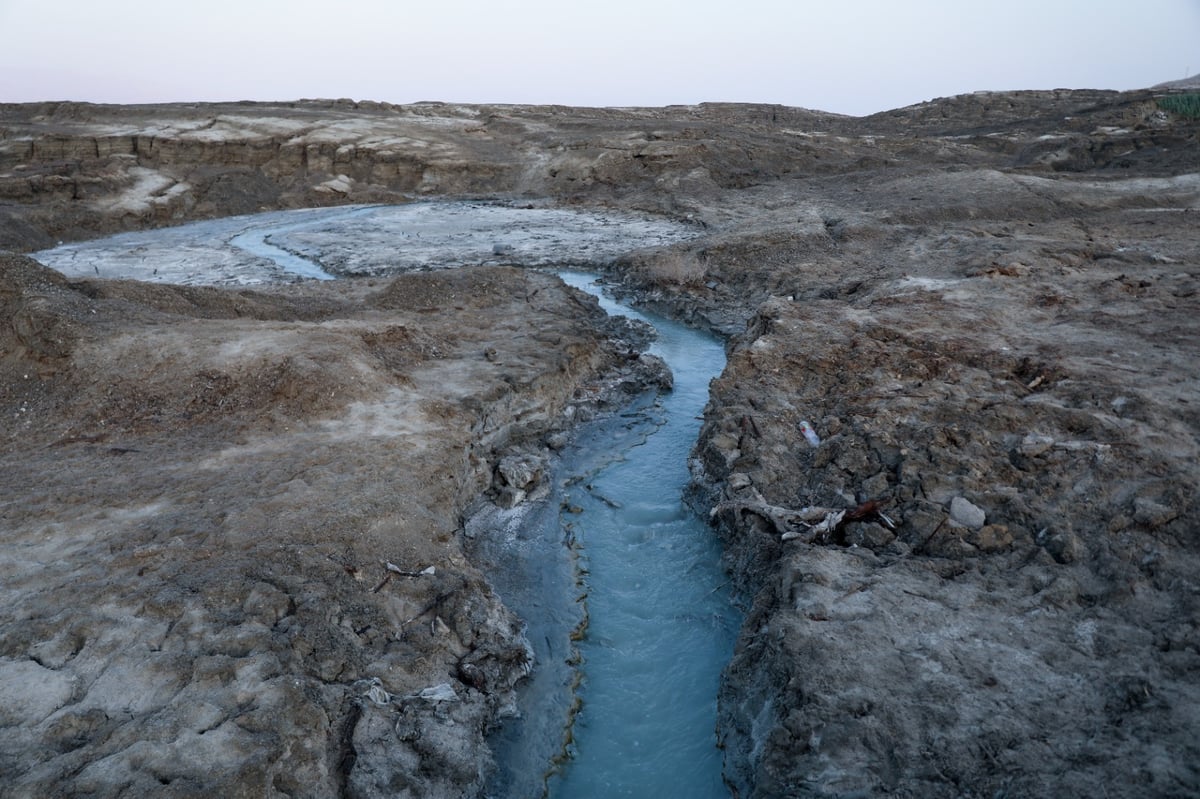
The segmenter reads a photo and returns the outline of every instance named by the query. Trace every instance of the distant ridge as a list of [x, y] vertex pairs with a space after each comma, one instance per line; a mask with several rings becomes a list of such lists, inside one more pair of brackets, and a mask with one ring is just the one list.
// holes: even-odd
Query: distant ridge
[[1200, 72], [1198, 74], [1182, 79], [1160, 83], [1150, 87], [1156, 89], [1185, 89], [1200, 88]]

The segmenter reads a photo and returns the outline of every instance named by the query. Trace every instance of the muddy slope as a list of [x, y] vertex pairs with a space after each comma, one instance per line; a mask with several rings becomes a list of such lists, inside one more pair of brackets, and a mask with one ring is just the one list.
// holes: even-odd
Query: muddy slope
[[[1190, 236], [1163, 243], [1160, 265], [1090, 258], [1064, 271], [1043, 256], [998, 269], [989, 258], [934, 278], [876, 277], [844, 299], [771, 300], [732, 346], [729, 369], [716, 385], [701, 454], [736, 574], [742, 575], [754, 604], [721, 696], [729, 779], [741, 796], [911, 795], [920, 796], [1193, 795], [1200, 784], [1197, 761], [1200, 588], [1197, 384], [1192, 351], [1200, 337], [1197, 291], [1197, 254]], [[802, 436], [801, 421], [808, 421], [822, 440], [815, 448]]]
[[[690, 306], [697, 318], [722, 321], [728, 312], [710, 297], [729, 290], [770, 295], [731, 342], [729, 367], [714, 386], [696, 470], [752, 609], [720, 695], [727, 778], [738, 796], [1194, 796], [1200, 789], [1200, 626], [1200, 395], [1195, 354], [1200, 343], [1200, 248], [1194, 235], [1200, 191], [1196, 175], [1159, 178], [1055, 179], [987, 170], [913, 176], [872, 185], [850, 182], [821, 194], [823, 224], [807, 235], [741, 236], [692, 255], [704, 259], [706, 284], [661, 287], [654, 295], [667, 306]], [[891, 219], [886, 225], [864, 217], [859, 203], [881, 203]], [[813, 193], [797, 192], [796, 211], [813, 201]], [[821, 441], [809, 444], [801, 424], [807, 421]]]

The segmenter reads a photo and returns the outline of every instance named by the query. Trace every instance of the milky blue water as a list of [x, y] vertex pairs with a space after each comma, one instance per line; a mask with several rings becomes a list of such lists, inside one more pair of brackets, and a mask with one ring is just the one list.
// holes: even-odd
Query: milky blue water
[[343, 219], [373, 211], [372, 207], [353, 207], [338, 209], [329, 209], [314, 216], [310, 210], [309, 215], [286, 221], [285, 212], [277, 212], [272, 219], [256, 218], [262, 221], [228, 240], [231, 245], [252, 255], [273, 262], [285, 271], [301, 277], [323, 280], [335, 279], [334, 275], [327, 272], [316, 262], [293, 253], [272, 243], [270, 237], [283, 235], [289, 232], [307, 229], [317, 223], [325, 224], [336, 219]]
[[[582, 707], [575, 718], [569, 758], [549, 782], [549, 796], [559, 799], [606, 797], [727, 797], [715, 735], [716, 697], [721, 669], [731, 655], [739, 617], [729, 601], [717, 540], [708, 525], [685, 505], [682, 497], [689, 480], [687, 458], [696, 440], [710, 380], [724, 367], [724, 346], [713, 337], [661, 318], [651, 319], [602, 297], [606, 310], [653, 322], [660, 336], [650, 352], [663, 358], [674, 371], [675, 388], [644, 413], [656, 427], [594, 472], [565, 487], [563, 523], [577, 544], [589, 625], [579, 645]], [[592, 283], [586, 276], [565, 273], [563, 279], [580, 288]]]

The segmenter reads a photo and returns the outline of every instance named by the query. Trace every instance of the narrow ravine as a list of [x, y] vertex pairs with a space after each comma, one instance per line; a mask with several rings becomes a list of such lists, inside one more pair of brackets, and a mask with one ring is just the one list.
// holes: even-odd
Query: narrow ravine
[[715, 735], [716, 697], [721, 669], [730, 657], [740, 617], [728, 598], [717, 539], [706, 523], [684, 504], [689, 454], [696, 439], [710, 381], [724, 366], [724, 350], [715, 338], [665, 319], [648, 316], [603, 295], [591, 275], [560, 271], [564, 281], [597, 297], [606, 311], [653, 324], [659, 335], [651, 350], [672, 368], [675, 388], [665, 395], [642, 397], [619, 416], [582, 425], [555, 472], [553, 493], [543, 504], [488, 514], [474, 522], [478, 530], [476, 550], [488, 564], [501, 599], [526, 620], [538, 667], [520, 690], [519, 714], [492, 737], [499, 768], [488, 797], [696, 796], [727, 797]]
[[718, 543], [710, 527], [683, 503], [689, 476], [687, 461], [698, 432], [710, 381], [724, 366], [723, 344], [708, 335], [662, 318], [651, 318], [604, 298], [584, 275], [563, 274], [567, 282], [598, 295], [606, 310], [649, 321], [659, 332], [651, 352], [665, 359], [674, 374], [674, 389], [642, 413], [658, 422], [656, 430], [581, 479], [570, 481], [563, 497], [563, 526], [577, 545], [589, 622], [579, 645], [582, 707], [575, 718], [569, 758], [550, 782], [550, 796], [556, 799], [604, 796], [729, 796], [721, 778], [721, 761], [715, 738], [716, 696], [721, 669], [730, 656], [739, 620], [725, 588]]
[[[516, 714], [492, 739], [498, 767], [490, 797], [727, 796], [715, 734], [718, 677], [731, 655], [740, 617], [730, 602], [715, 534], [684, 502], [690, 452], [696, 440], [711, 381], [724, 367], [724, 345], [712, 336], [622, 305], [604, 296], [590, 275], [563, 271], [562, 280], [597, 297], [605, 310], [654, 325], [659, 336], [650, 351], [668, 364], [675, 380], [671, 392], [643, 396], [617, 417], [582, 424], [557, 466], [550, 498], [479, 516], [466, 529], [472, 548], [505, 604], [526, 620], [537, 667], [521, 691]], [[579, 214], [561, 233], [553, 228], [562, 212], [513, 210], [483, 205], [445, 204], [442, 209], [476, 221], [490, 214], [499, 218], [475, 231], [468, 222], [438, 220], [436, 203], [395, 208], [375, 207], [265, 214], [64, 246], [37, 256], [65, 272], [185, 283], [242, 285], [278, 280], [277, 270], [304, 278], [330, 279], [358, 262], [386, 257], [378, 248], [386, 226], [389, 241], [420, 238], [417, 228], [443, 237], [433, 249], [438, 259], [468, 263], [497, 253], [514, 262], [547, 257], [537, 249], [549, 243], [604, 252], [638, 241], [659, 244], [691, 234], [657, 222], [626, 230], [616, 220]], [[495, 227], [511, 218], [522, 220], [520, 228]], [[386, 269], [368, 266], [363, 272], [387, 275]]]

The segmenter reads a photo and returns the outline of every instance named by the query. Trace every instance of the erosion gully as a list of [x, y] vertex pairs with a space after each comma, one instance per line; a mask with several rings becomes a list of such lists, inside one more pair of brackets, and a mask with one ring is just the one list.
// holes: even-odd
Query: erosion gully
[[[698, 799], [726, 796], [715, 730], [719, 673], [731, 655], [740, 616], [731, 603], [715, 534], [683, 501], [689, 479], [688, 458], [697, 436], [710, 381], [724, 366], [723, 344], [709, 335], [615, 302], [585, 272], [559, 271], [562, 280], [597, 297], [605, 310], [651, 323], [659, 333], [651, 352], [666, 360], [675, 378], [671, 393], [638, 397], [623, 414], [581, 425], [554, 468], [550, 497], [505, 511], [496, 508], [475, 517], [467, 527], [472, 546], [505, 603], [525, 620], [537, 666], [520, 689], [517, 712], [491, 738], [498, 766], [488, 797], [551, 797], [686, 796]], [[252, 266], [267, 261], [287, 273], [318, 280], [334, 277], [298, 248], [279, 246], [289, 234], [328, 231], [357, 224], [410, 226], [416, 223], [400, 210], [358, 208], [266, 214], [114, 237], [105, 256], [102, 242], [85, 242], [34, 256], [65, 270], [142, 269], [123, 276], [183, 282], [206, 282], [197, 263], [215, 260], [222, 265], [221, 283], [271, 282]], [[512, 213], [496, 207], [443, 204], [448, 214]], [[629, 235], [632, 226], [597, 217], [603, 235]], [[435, 203], [409, 205], [407, 213], [439, 217]], [[534, 240], [554, 239], [552, 235], [522, 225], [518, 229]], [[222, 257], [195, 250], [223, 242]], [[490, 249], [497, 229], [483, 231]], [[495, 222], [512, 230], [508, 217]]]
[[530, 511], [490, 514], [483, 522], [493, 530], [482, 549], [493, 564], [498, 594], [526, 620], [538, 667], [519, 693], [520, 716], [508, 722], [492, 739], [500, 767], [490, 797], [549, 796], [553, 798], [650, 796], [727, 797], [715, 735], [716, 699], [720, 673], [731, 654], [740, 617], [731, 604], [713, 530], [683, 501], [689, 480], [688, 457], [696, 439], [710, 381], [724, 367], [724, 346], [715, 338], [671, 321], [641, 313], [604, 296], [591, 275], [560, 271], [566, 283], [595, 295], [609, 313], [626, 315], [653, 324], [659, 335], [651, 350], [671, 366], [675, 386], [669, 394], [642, 398], [617, 417], [584, 424], [555, 470], [552, 500]]

